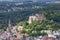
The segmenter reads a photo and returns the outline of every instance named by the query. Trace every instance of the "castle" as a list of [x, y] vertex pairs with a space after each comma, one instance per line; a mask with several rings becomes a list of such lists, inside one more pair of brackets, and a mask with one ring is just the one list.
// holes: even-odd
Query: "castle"
[[32, 16], [29, 16], [29, 23], [32, 23], [33, 21], [37, 21], [41, 22], [46, 19], [44, 15], [42, 14], [36, 14]]

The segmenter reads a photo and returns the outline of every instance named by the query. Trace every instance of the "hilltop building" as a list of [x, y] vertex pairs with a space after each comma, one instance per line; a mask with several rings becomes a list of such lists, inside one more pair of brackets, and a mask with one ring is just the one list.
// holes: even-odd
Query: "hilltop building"
[[42, 14], [36, 14], [33, 16], [29, 16], [29, 23], [32, 23], [33, 21], [37, 21], [41, 22], [46, 19], [44, 15]]

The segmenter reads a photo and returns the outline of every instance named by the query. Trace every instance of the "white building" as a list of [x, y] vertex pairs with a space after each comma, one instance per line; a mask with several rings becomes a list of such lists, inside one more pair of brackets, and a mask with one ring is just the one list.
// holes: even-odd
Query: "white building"
[[53, 31], [53, 34], [56, 35], [60, 35], [60, 32], [58, 31]]
[[24, 28], [23, 26], [18, 26], [18, 31], [22, 31]]
[[31, 23], [37, 19], [36, 16], [30, 16], [29, 19], [29, 23]]

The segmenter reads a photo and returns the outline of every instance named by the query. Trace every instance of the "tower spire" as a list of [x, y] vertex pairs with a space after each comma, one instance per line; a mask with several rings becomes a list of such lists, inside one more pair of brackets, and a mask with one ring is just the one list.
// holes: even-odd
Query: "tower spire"
[[10, 19], [8, 20], [8, 24], [7, 31], [10, 32], [11, 32], [12, 27]]
[[11, 26], [11, 22], [9, 18], [8, 25], [9, 29]]

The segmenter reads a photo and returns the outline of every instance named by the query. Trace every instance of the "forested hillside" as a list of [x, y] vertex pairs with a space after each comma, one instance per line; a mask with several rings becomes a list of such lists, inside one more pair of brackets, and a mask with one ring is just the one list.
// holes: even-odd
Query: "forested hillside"
[[[33, 6], [38, 6], [43, 8], [35, 8], [35, 9], [26, 9], [27, 10], [9, 11], [9, 12], [0, 12], [0, 28], [4, 28], [8, 26], [8, 21], [9, 19], [11, 20], [11, 24], [14, 25], [18, 24], [20, 21], [27, 21], [28, 20], [28, 18], [30, 15], [33, 15], [37, 13], [40, 14], [41, 13], [44, 14], [48, 20], [52, 20], [58, 24], [60, 24], [60, 6], [59, 6], [60, 4], [45, 4], [44, 3], [40, 5], [40, 4], [37, 5], [37, 4], [33, 4]], [[28, 8], [31, 8], [29, 7], [29, 4], [20, 5], [16, 7], [20, 7], [23, 6], [23, 7], [28, 6]], [[30, 6], [32, 6], [32, 4], [30, 4]], [[13, 7], [16, 6], [13, 4], [14, 6]], [[3, 5], [2, 5], [3, 6]], [[11, 5], [12, 6], [12, 5]], [[0, 8], [1, 9], [1, 8]], [[1, 10], [2, 11], [2, 10]]]

